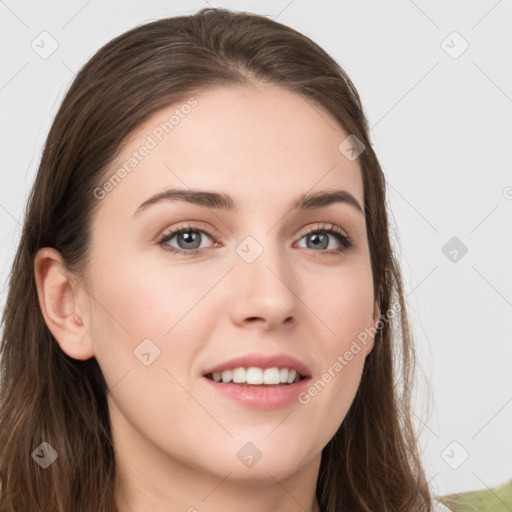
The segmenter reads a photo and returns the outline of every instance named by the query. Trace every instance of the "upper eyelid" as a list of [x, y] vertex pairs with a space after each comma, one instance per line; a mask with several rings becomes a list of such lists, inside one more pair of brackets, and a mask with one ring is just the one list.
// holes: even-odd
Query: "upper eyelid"
[[321, 231], [327, 231], [332, 230], [349, 238], [348, 232], [342, 228], [332, 223], [327, 223], [318, 223], [315, 227], [314, 225], [307, 228], [307, 230], [301, 235], [304, 236], [310, 232]]
[[180, 232], [195, 231], [200, 232], [207, 235], [211, 238], [215, 238], [217, 236], [213, 233], [211, 233], [209, 229], [203, 228], [198, 226], [190, 225], [187, 223], [168, 230], [164, 230], [158, 238], [160, 239], [164, 238], [173, 237]]

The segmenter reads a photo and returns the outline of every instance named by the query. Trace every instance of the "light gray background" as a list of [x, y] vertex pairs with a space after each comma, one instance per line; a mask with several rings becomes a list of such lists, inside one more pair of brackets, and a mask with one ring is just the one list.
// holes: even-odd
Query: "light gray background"
[[[2, 291], [0, 307], [5, 304], [6, 282], [19, 235], [26, 198], [37, 168], [46, 135], [66, 88], [82, 65], [108, 40], [147, 20], [194, 12], [209, 5], [265, 14], [300, 31], [316, 41], [342, 65], [359, 90], [370, 122], [373, 143], [389, 182], [389, 203], [396, 227], [407, 295], [422, 368], [415, 419], [422, 428], [421, 440], [426, 468], [435, 492], [442, 494], [497, 486], [512, 478], [512, 381], [511, 377], [512, 245], [512, 181], [510, 148], [512, 140], [512, 5], [510, 1], [357, 1], [161, 1], [31, 1], [0, 0], [1, 67], [0, 84], [0, 180], [0, 246]], [[454, 236], [469, 249], [465, 255], [455, 247], [442, 248]], [[59, 47], [45, 59], [39, 53], [50, 50], [53, 38]], [[432, 400], [427, 400], [426, 384], [430, 385]]]

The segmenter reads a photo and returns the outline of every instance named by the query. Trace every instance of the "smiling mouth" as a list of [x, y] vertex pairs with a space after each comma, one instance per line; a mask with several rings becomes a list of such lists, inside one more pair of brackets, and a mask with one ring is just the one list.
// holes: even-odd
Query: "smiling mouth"
[[204, 377], [220, 384], [235, 384], [247, 387], [276, 387], [292, 385], [307, 378], [299, 373], [295, 370], [286, 368], [276, 368], [263, 369], [255, 367], [243, 368], [241, 367], [230, 370], [226, 370], [219, 372], [207, 373]]
[[299, 377], [295, 382], [291, 383], [268, 384], [249, 384], [245, 382], [241, 383], [235, 383], [232, 381], [225, 383], [221, 380], [222, 381], [214, 381], [212, 374], [208, 374], [204, 377], [210, 380], [219, 384], [232, 384], [238, 385], [244, 387], [252, 387], [269, 388], [276, 387], [289, 386], [305, 379], [305, 377]]

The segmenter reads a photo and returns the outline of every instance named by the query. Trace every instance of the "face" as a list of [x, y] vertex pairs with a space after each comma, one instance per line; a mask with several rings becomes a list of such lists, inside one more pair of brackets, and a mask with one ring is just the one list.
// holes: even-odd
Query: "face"
[[[270, 473], [278, 480], [320, 460], [321, 451], [342, 423], [358, 388], [364, 361], [372, 346], [372, 338], [353, 344], [361, 332], [375, 324], [372, 278], [364, 214], [363, 187], [359, 162], [348, 160], [337, 147], [348, 135], [324, 109], [296, 94], [279, 87], [258, 85], [253, 87], [215, 87], [156, 113], [129, 139], [107, 176], [128, 165], [116, 175], [121, 178], [95, 192], [100, 203], [93, 220], [92, 257], [86, 275], [88, 308], [87, 335], [110, 390], [108, 399], [115, 441], [131, 447], [144, 447], [145, 453], [170, 467], [181, 465], [223, 478], [231, 471], [231, 479], [264, 480]], [[237, 379], [288, 379], [295, 368], [303, 378], [295, 384], [251, 384], [215, 382], [225, 369], [256, 367], [248, 372], [236, 369]], [[154, 197], [172, 189], [215, 192], [230, 200], [225, 204], [202, 195], [202, 204], [174, 196], [154, 201]], [[343, 190], [336, 201], [299, 204], [305, 194], [330, 193]]]

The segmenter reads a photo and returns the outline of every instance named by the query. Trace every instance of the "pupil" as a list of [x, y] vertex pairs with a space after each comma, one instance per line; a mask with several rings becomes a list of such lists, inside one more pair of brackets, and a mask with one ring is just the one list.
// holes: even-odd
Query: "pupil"
[[183, 248], [190, 248], [194, 249], [199, 247], [196, 242], [199, 240], [199, 233], [195, 232], [184, 232], [186, 233], [181, 233], [178, 238], [179, 241], [181, 239], [185, 241], [185, 244], [192, 244], [196, 243], [196, 246], [193, 247], [187, 246]]
[[[313, 243], [313, 247], [320, 247], [318, 246], [322, 244], [321, 249], [326, 249], [328, 245], [328, 242], [327, 238], [325, 234], [320, 234], [316, 233], [312, 235], [311, 234], [310, 239]], [[323, 237], [323, 244], [322, 241], [319, 241], [319, 237]], [[314, 243], [313, 240], [317, 240]], [[320, 243], [315, 243], [318, 242]]]

